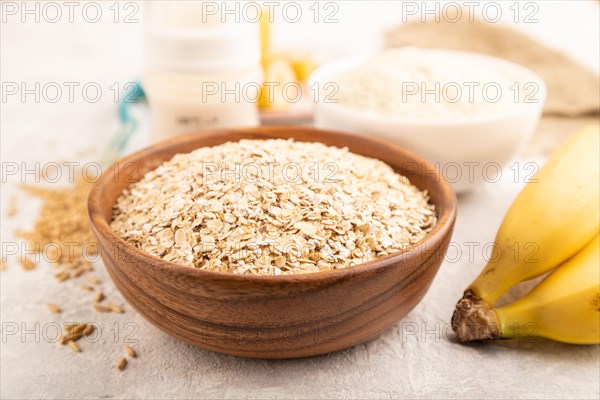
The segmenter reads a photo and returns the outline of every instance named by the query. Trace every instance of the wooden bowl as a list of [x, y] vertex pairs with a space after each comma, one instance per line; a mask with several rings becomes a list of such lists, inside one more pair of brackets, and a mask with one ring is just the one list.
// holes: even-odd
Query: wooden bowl
[[[89, 212], [93, 231], [97, 239], [103, 261], [115, 284], [130, 305], [152, 323], [169, 334], [205, 349], [232, 355], [259, 358], [291, 358], [312, 356], [344, 349], [374, 338], [409, 312], [422, 298], [427, 291], [447, 251], [456, 216], [456, 198], [451, 188], [434, 168], [415, 155], [395, 145], [366, 137], [301, 127], [259, 127], [205, 132], [173, 138], [149, 147], [119, 161], [115, 168], [109, 169], [94, 186], [89, 196]], [[113, 232], [109, 226], [115, 201], [125, 188], [177, 153], [189, 152], [200, 147], [217, 145], [230, 140], [292, 138], [299, 141], [318, 142], [341, 147], [346, 146], [353, 152], [382, 160], [407, 177], [419, 188], [427, 190], [436, 209], [439, 222], [423, 240], [404, 251], [347, 269], [297, 275], [273, 276], [248, 276], [199, 270], [165, 261], [132, 247]]]

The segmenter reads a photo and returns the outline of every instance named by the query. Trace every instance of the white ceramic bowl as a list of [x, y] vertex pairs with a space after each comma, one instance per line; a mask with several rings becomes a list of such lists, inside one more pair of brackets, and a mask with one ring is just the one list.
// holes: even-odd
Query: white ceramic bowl
[[348, 57], [325, 64], [316, 70], [310, 77], [310, 88], [319, 88], [315, 106], [315, 124], [317, 128], [344, 131], [376, 137], [398, 144], [416, 153], [436, 165], [457, 192], [464, 192], [472, 189], [478, 184], [485, 181], [492, 182], [499, 180], [499, 174], [511, 173], [506, 168], [512, 159], [523, 149], [539, 122], [546, 96], [546, 85], [540, 77], [526, 68], [497, 58], [466, 52], [439, 50], [453, 57], [460, 57], [466, 63], [478, 62], [484, 67], [515, 78], [519, 83], [532, 82], [538, 89], [534, 97], [536, 102], [519, 102], [506, 109], [487, 115], [472, 115], [449, 120], [383, 116], [350, 108], [335, 102], [335, 94], [329, 91], [329, 101], [325, 101], [326, 90], [322, 90], [327, 83], [335, 83], [340, 74], [356, 67], [373, 57], [376, 53]]

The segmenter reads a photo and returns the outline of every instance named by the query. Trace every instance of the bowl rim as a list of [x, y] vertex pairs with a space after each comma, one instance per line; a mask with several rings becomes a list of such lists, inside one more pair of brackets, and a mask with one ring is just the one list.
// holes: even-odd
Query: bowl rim
[[[164, 269], [197, 278], [222, 279], [244, 282], [296, 283], [322, 281], [328, 279], [342, 279], [383, 268], [400, 260], [404, 257], [417, 256], [420, 252], [419, 247], [432, 243], [440, 243], [446, 235], [451, 234], [457, 213], [457, 198], [449, 183], [444, 179], [441, 173], [428, 162], [412, 152], [392, 143], [368, 136], [301, 126], [259, 126], [248, 128], [233, 128], [217, 129], [191, 133], [167, 139], [150, 145], [118, 160], [116, 168], [108, 168], [93, 185], [88, 197], [88, 214], [91, 228], [95, 235], [112, 242], [115, 247], [125, 252], [134, 254], [136, 258], [153, 267]], [[162, 148], [172, 148], [201, 138], [227, 136], [233, 133], [245, 135], [265, 135], [264, 139], [287, 138], [280, 136], [282, 130], [290, 132], [308, 131], [313, 133], [346, 137], [356, 137], [393, 150], [395, 154], [401, 154], [420, 163], [430, 172], [427, 179], [435, 179], [435, 184], [440, 193], [440, 198], [444, 205], [444, 211], [438, 218], [436, 225], [421, 240], [401, 251], [350, 267], [336, 270], [283, 275], [248, 275], [199, 269], [165, 260], [132, 246], [111, 229], [100, 208], [102, 194], [107, 181], [110, 182], [115, 173], [121, 173], [123, 168], [131, 162], [138, 163], [147, 156]], [[244, 139], [240, 138], [233, 140], [224, 140], [222, 143]], [[96, 240], [98, 246], [102, 247], [101, 240]]]
[[[396, 116], [382, 115], [362, 110], [350, 108], [337, 102], [322, 102], [320, 98], [315, 98], [315, 115], [320, 109], [328, 109], [345, 117], [365, 120], [371, 123], [401, 125], [412, 127], [434, 126], [432, 127], [472, 125], [491, 123], [514, 118], [535, 111], [536, 113], [542, 111], [547, 98], [548, 91], [546, 82], [536, 73], [528, 68], [508, 60], [481, 53], [439, 48], [419, 48], [427, 51], [450, 54], [454, 56], [460, 55], [481, 60], [490, 65], [496, 65], [502, 68], [511, 70], [537, 84], [539, 88], [538, 96], [539, 101], [535, 103], [516, 103], [517, 106], [499, 112], [481, 116], [465, 116], [454, 119], [435, 118], [431, 119], [413, 119]], [[364, 52], [335, 59], [319, 66], [309, 77], [308, 87], [312, 88], [315, 84], [334, 81], [333, 77], [337, 74], [342, 73], [386, 51], [393, 51], [408, 48], [418, 48], [413, 46], [387, 48], [379, 51]]]

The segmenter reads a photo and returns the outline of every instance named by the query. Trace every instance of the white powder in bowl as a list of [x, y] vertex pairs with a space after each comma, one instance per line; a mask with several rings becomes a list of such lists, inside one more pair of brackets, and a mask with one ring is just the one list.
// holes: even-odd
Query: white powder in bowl
[[500, 68], [490, 68], [490, 63], [484, 58], [463, 53], [407, 47], [387, 50], [374, 56], [357, 66], [339, 75], [336, 79], [340, 91], [334, 96], [342, 106], [377, 115], [419, 120], [428, 119], [432, 120], [441, 119], [448, 120], [474, 116], [498, 114], [514, 108], [528, 94], [524, 91], [522, 82], [515, 85], [518, 79]]

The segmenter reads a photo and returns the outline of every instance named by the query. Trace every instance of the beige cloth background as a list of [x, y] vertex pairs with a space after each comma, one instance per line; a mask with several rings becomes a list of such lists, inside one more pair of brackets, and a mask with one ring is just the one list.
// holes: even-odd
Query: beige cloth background
[[[104, 330], [98, 343], [81, 343], [83, 352], [77, 354], [33, 335], [13, 335], [0, 343], [0, 398], [43, 399], [107, 399], [276, 398], [415, 399], [449, 398], [462, 399], [500, 398], [599, 399], [600, 393], [599, 346], [573, 346], [542, 340], [465, 345], [453, 344], [447, 325], [457, 299], [483, 266], [482, 244], [493, 240], [498, 225], [520, 187], [507, 173], [500, 182], [487, 184], [460, 199], [460, 209], [453, 241], [462, 254], [456, 261], [444, 263], [425, 298], [409, 315], [375, 340], [338, 353], [301, 360], [261, 361], [224, 356], [192, 347], [161, 332], [128, 307], [125, 314], [90, 313], [93, 300], [74, 280], [55, 284], [53, 268], [45, 264], [27, 273], [11, 257], [7, 270], [0, 274], [0, 321], [28, 327], [68, 321], [96, 321]], [[105, 93], [99, 103], [75, 102], [58, 104], [12, 101], [2, 104], [0, 121], [2, 128], [0, 152], [3, 162], [25, 163], [31, 169], [36, 162], [46, 163], [58, 160], [87, 162], [95, 159], [89, 148], [99, 148], [118, 127], [111, 85], [136, 79], [142, 61], [140, 24], [113, 23], [112, 2], [100, 2], [104, 18], [97, 24], [70, 24], [64, 10], [62, 24], [21, 24], [18, 15], [2, 26], [0, 63], [3, 81], [100, 82]], [[17, 229], [29, 229], [39, 208], [38, 200], [25, 195], [13, 179], [0, 187], [0, 231], [3, 241], [16, 240], [11, 233]], [[139, 355], [122, 373], [113, 368], [127, 339], [138, 340], [133, 345]], [[117, 303], [122, 301], [101, 263], [97, 263], [97, 276], [105, 281], [106, 296]], [[334, 33], [308, 43], [315, 47], [329, 40], [339, 46], [339, 24], [320, 24]], [[340, 1], [340, 21], [362, 28], [365, 16], [349, 19], [345, 6], [358, 2]], [[3, 211], [12, 195], [18, 196], [18, 216], [7, 219]], [[64, 314], [51, 314], [45, 306], [49, 301], [65, 306]], [[364, 2], [364, 9], [383, 11], [384, 3]], [[148, 126], [142, 126], [132, 141], [140, 145]], [[466, 243], [479, 242], [471, 260]], [[126, 329], [129, 323], [138, 329], [135, 334]], [[521, 161], [540, 161], [544, 158], [527, 157]], [[574, 2], [571, 8], [578, 11], [581, 2]]]
[[549, 48], [526, 35], [504, 26], [478, 21], [470, 22], [465, 18], [456, 23], [447, 22], [442, 18], [439, 23], [432, 22], [422, 23], [418, 22], [406, 24], [387, 32], [385, 42], [387, 47], [413, 46], [471, 51], [503, 58], [531, 69], [544, 79], [548, 87], [548, 95], [544, 110], [544, 116], [526, 152], [529, 155], [547, 155], [553, 150], [568, 136], [587, 124], [598, 122], [600, 109], [600, 80], [598, 74], [580, 65], [559, 51]]

